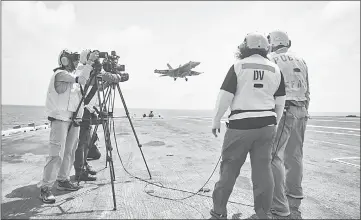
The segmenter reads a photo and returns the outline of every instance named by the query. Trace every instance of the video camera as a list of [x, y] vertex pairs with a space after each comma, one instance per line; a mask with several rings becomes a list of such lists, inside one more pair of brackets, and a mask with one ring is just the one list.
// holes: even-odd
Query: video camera
[[67, 58], [74, 62], [75, 61], [79, 61], [80, 57], [80, 53], [79, 55], [76, 51], [75, 53], [66, 54], [66, 57], [69, 57]]
[[[125, 65], [121, 65], [119, 64], [118, 63], [120, 57], [116, 54], [116, 51], [111, 51], [111, 52], [110, 56], [107, 52], [101, 52], [97, 50], [93, 50], [99, 52], [99, 58], [94, 62], [93, 67], [94, 70], [96, 74], [100, 73], [102, 69], [106, 72], [107, 72], [120, 75], [122, 79], [121, 82], [128, 81], [129, 77], [128, 73], [125, 73]], [[104, 60], [102, 62], [98, 59], [102, 59]]]

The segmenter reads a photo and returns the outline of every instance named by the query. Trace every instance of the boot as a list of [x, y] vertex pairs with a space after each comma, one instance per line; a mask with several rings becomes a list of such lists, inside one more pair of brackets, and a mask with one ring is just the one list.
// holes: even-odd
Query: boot
[[210, 210], [211, 218], [208, 219], [227, 219], [227, 215], [225, 213], [224, 215], [220, 214], [214, 212], [213, 210], [214, 209]]
[[81, 171], [83, 172], [78, 171], [78, 173], [76, 170], [75, 179], [77, 181], [95, 181], [97, 178], [93, 176], [90, 176], [88, 172], [85, 170]]
[[86, 167], [86, 171], [90, 174], [92, 175], [96, 175], [97, 172], [88, 164], [86, 164], [85, 167]]

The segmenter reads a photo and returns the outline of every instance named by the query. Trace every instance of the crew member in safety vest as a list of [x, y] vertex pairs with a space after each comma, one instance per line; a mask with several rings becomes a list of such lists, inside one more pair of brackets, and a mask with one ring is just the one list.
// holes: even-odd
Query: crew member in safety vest
[[251, 158], [254, 204], [254, 209], [258, 218], [267, 219], [272, 217], [270, 211], [273, 194], [273, 179], [271, 167], [271, 157], [272, 141], [276, 132], [276, 126], [282, 115], [285, 101], [285, 89], [283, 77], [277, 65], [271, 62], [267, 57], [269, 46], [267, 39], [264, 35], [256, 33], [251, 33], [246, 36], [243, 43], [239, 47], [239, 60], [229, 70], [220, 89], [215, 109], [215, 115], [213, 119], [212, 132], [217, 138], [217, 129], [220, 133], [221, 119], [229, 107], [231, 111], [229, 118], [222, 148], [222, 159], [220, 167], [220, 179], [215, 185], [213, 193], [213, 208], [210, 212], [213, 219], [225, 219], [227, 216], [227, 203], [241, 169], [249, 153]]
[[269, 34], [268, 38], [272, 51], [269, 55], [270, 60], [278, 65], [284, 76], [286, 88], [286, 97], [285, 110], [277, 130], [277, 134], [274, 143], [273, 152], [272, 167], [275, 185], [272, 209], [272, 213], [281, 216], [286, 216], [290, 215], [292, 210], [299, 214], [299, 208], [303, 194], [301, 183], [303, 175], [303, 146], [304, 138], [308, 116], [308, 110], [310, 99], [310, 95], [307, 65], [303, 59], [299, 57], [289, 50], [291, 43], [287, 34], [282, 31], [274, 31]]
[[[91, 53], [84, 67], [78, 75], [74, 73], [79, 61], [79, 54], [73, 53], [64, 49], [60, 54], [58, 58], [59, 67], [55, 69], [49, 84], [46, 100], [46, 110], [48, 118], [51, 122], [50, 138], [49, 145], [49, 154], [46, 159], [46, 164], [44, 168], [42, 179], [37, 186], [40, 187], [40, 197], [44, 203], [55, 203], [55, 197], [50, 190], [57, 179], [57, 189], [61, 190], [74, 191], [80, 189], [70, 182], [69, 177], [73, 162], [79, 135], [79, 127], [72, 126], [69, 132], [68, 130], [73, 117], [73, 113], [76, 112], [76, 108], [80, 102], [81, 92], [76, 84], [80, 84], [84, 85], [88, 79], [92, 70], [92, 64], [98, 57], [98, 53]], [[78, 117], [82, 115], [82, 111], [79, 111]], [[80, 57], [85, 52], [83, 51]]]

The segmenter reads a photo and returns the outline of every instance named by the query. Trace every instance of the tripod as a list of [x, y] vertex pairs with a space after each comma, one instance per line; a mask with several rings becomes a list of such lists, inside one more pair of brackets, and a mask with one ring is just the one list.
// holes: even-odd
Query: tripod
[[[100, 123], [102, 126], [104, 134], [104, 138], [106, 149], [106, 163], [105, 168], [109, 167], [111, 181], [113, 200], [114, 206], [113, 210], [116, 210], [116, 203], [114, 183], [115, 179], [115, 173], [113, 161], [112, 152], [113, 148], [111, 143], [110, 134], [111, 130], [110, 121], [114, 119], [113, 114], [116, 88], [121, 98], [122, 103], [126, 113], [126, 116], [128, 119], [138, 146], [149, 175], [151, 180], [152, 177], [145, 159], [143, 152], [141, 148], [142, 146], [139, 142], [139, 140], [130, 117], [128, 109], [126, 105], [125, 100], [120, 88], [119, 83], [111, 83], [105, 88], [104, 84], [102, 77], [97, 74], [92, 74], [91, 77], [85, 87], [82, 98], [75, 113], [76, 116], [78, 112], [81, 105], [84, 100], [86, 94], [91, 82], [95, 76], [96, 88], [96, 92], [98, 97], [99, 111], [94, 105], [93, 109], [97, 112], [98, 116], [98, 120], [90, 120], [89, 124], [95, 124], [95, 127], [92, 133], [91, 144], [95, 140], [97, 131]], [[75, 123], [73, 118], [72, 124]], [[85, 160], [87, 155], [84, 155]], [[81, 170], [83, 173], [83, 167]], [[79, 185], [80, 180], [78, 180]]]

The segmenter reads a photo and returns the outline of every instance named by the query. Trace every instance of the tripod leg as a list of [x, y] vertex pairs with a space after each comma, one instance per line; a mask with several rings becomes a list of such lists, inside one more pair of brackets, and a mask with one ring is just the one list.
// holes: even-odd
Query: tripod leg
[[146, 166], [146, 168], [150, 177], [151, 180], [152, 178], [152, 177], [149, 169], [145, 158], [143, 152], [141, 148], [141, 144], [140, 144], [134, 128], [133, 124], [129, 115], [129, 113], [123, 96], [120, 87], [118, 83], [117, 86], [116, 84], [120, 96], [125, 110], [126, 112], [127, 117], [131, 126], [132, 130], [136, 140], [142, 156], [144, 162]]
[[107, 157], [106, 162], [106, 164], [109, 164], [109, 168], [112, 170], [111, 175], [113, 178], [114, 180], [115, 178], [115, 173], [113, 167], [114, 169], [112, 155], [111, 156], [111, 151], [109, 150], [107, 150], [107, 154], [106, 159]]
[[105, 168], [107, 168], [108, 161], [107, 157], [108, 159], [108, 149], [106, 149], [106, 159]]
[[104, 136], [106, 147], [107, 154], [106, 159], [107, 157], [107, 163], [109, 163], [109, 167], [110, 173], [111, 182], [113, 198], [114, 207], [113, 210], [116, 210], [116, 202], [114, 184], [115, 177], [113, 161], [112, 156], [112, 148], [110, 139], [109, 126], [108, 127], [109, 123], [110, 122], [102, 120], [103, 122], [103, 126]]
[[114, 168], [111, 152], [109, 152], [109, 158], [108, 156], [109, 162], [110, 174], [111, 182], [112, 190], [113, 198], [113, 202], [114, 206], [113, 210], [116, 210], [116, 203], [115, 192], [114, 183], [115, 179]]
[[[97, 112], [101, 118], [101, 123], [103, 128], [104, 136], [106, 151], [106, 169], [109, 162], [110, 175], [113, 198], [114, 207], [113, 210], [116, 210], [116, 202], [114, 184], [115, 177], [113, 160], [112, 157], [112, 149], [110, 137], [109, 126], [109, 122], [108, 113], [104, 114], [106, 111], [106, 104], [110, 95], [107, 99], [104, 94], [104, 88], [102, 89], [103, 93], [103, 103], [101, 100], [100, 92], [99, 90], [97, 91], [99, 104], [100, 112], [95, 108], [94, 108]], [[101, 80], [97, 78], [97, 82], [98, 88], [100, 88], [99, 84]], [[108, 88], [109, 93], [108, 94], [109, 96], [111, 90]]]

